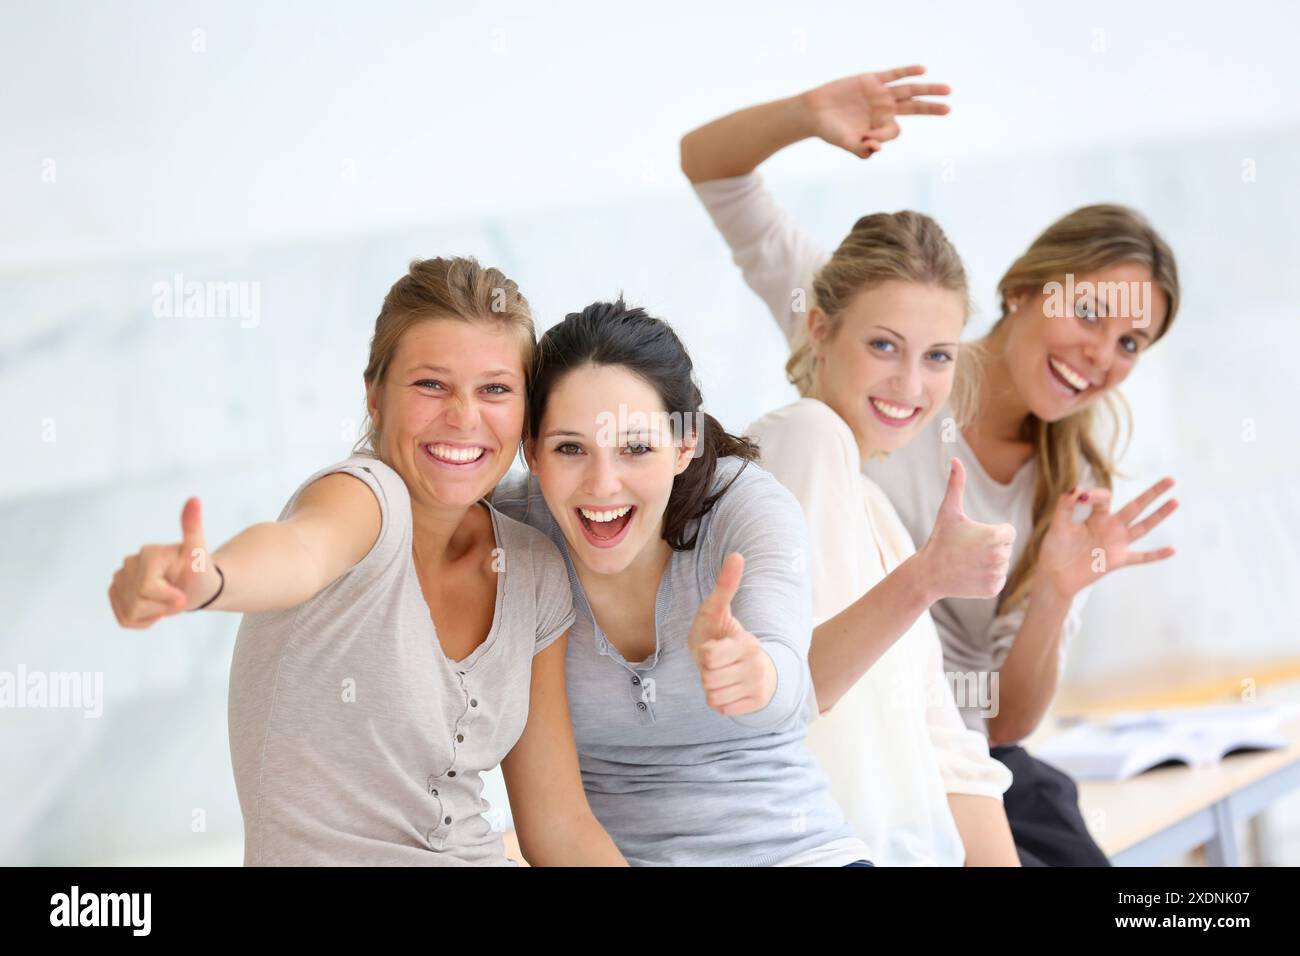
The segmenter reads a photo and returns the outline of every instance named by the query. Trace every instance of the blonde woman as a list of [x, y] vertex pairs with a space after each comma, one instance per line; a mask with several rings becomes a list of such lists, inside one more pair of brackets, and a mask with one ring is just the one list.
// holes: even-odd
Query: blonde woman
[[[810, 726], [808, 741], [831, 778], [833, 792], [878, 863], [901, 865], [1017, 865], [1017, 857], [1000, 799], [1011, 775], [990, 757], [983, 737], [965, 727], [944, 679], [940, 642], [926, 607], [940, 596], [995, 595], [1005, 579], [1013, 531], [1007, 526], [978, 525], [961, 514], [961, 465], [954, 465], [951, 492], [925, 545], [918, 553], [884, 493], [861, 473], [867, 458], [898, 449], [916, 433], [908, 425], [931, 416], [949, 399], [960, 334], [968, 313], [967, 279], [959, 257], [933, 219], [913, 212], [862, 216], [812, 282], [818, 303], [809, 314], [810, 343], [796, 356], [802, 400], [764, 415], [746, 431], [758, 441], [764, 466], [796, 495], [810, 526], [809, 576], [812, 581], [815, 623], [810, 662], [820, 718]], [[705, 126], [683, 139], [683, 166], [739, 254], [757, 243], [783, 241], [782, 221], [769, 201], [756, 210], [730, 201], [730, 181], [710, 182], [711, 176], [762, 156], [737, 157], [732, 145], [770, 139], [783, 107], [758, 107]], [[781, 298], [793, 291], [787, 276]]]
[[253, 525], [208, 555], [197, 498], [185, 503], [179, 544], [145, 546], [116, 573], [108, 596], [121, 626], [142, 629], [184, 610], [242, 611], [231, 674], [229, 716], [232, 761], [245, 828], [246, 865], [508, 865], [501, 838], [485, 817], [481, 772], [502, 765], [522, 852], [532, 864], [624, 865], [622, 857], [590, 811], [581, 785], [564, 684], [566, 633], [575, 616], [563, 560], [545, 536], [497, 511], [486, 499], [519, 450], [534, 341], [532, 314], [514, 282], [469, 258], [417, 260], [389, 292], [376, 322], [365, 378], [370, 426], [359, 454], [311, 475], [299, 486], [276, 521]]
[[[1069, 778], [1012, 745], [1036, 727], [1054, 694], [1066, 642], [1077, 629], [1084, 593], [1099, 576], [1121, 567], [1168, 558], [1172, 548], [1141, 551], [1132, 546], [1177, 507], [1171, 499], [1140, 521], [1142, 512], [1173, 485], [1170, 478], [1158, 482], [1123, 508], [1111, 511], [1110, 487], [1115, 457], [1095, 437], [1094, 410], [1131, 371], [1138, 355], [1166, 332], [1177, 308], [1178, 282], [1172, 252], [1143, 218], [1124, 207], [1096, 206], [1077, 210], [1049, 228], [999, 283], [1004, 314], [991, 333], [962, 354], [966, 381], [986, 383], [970, 402], [928, 410], [916, 399], [895, 403], [890, 417], [911, 439], [883, 460], [868, 461], [864, 470], [885, 491], [914, 540], [924, 541], [949, 492], [951, 458], [964, 464], [964, 514], [978, 522], [1008, 523], [1016, 530], [1007, 584], [994, 597], [942, 597], [932, 608], [950, 675], [956, 675], [967, 725], [989, 734], [995, 756], [1012, 769], [1015, 780], [1004, 800], [1021, 860], [1032, 865], [1106, 865], [1079, 815], [1076, 790]], [[808, 381], [813, 310], [799, 311], [792, 290], [806, 287], [829, 257], [776, 206], [753, 171], [764, 158], [791, 143], [813, 135], [866, 159], [899, 134], [898, 114], [943, 115], [947, 107], [914, 98], [948, 93], [947, 86], [895, 82], [925, 72], [916, 66], [840, 79], [795, 97], [743, 111], [712, 124], [709, 137], [683, 141], [683, 165], [731, 248], [750, 286], [765, 300], [795, 350], [787, 370], [795, 384]], [[1072, 518], [1080, 504], [1092, 509], [1086, 522]]]

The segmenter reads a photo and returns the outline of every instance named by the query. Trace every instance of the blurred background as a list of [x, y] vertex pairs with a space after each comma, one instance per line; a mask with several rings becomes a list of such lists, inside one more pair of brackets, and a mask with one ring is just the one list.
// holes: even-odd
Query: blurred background
[[[1213, 693], [1280, 697], [1300, 674], [1300, 492], [1294, 351], [1300, 342], [1300, 74], [1294, 53], [1300, 14], [1290, 3], [817, 3], [493, 3], [4, 2], [0, 50], [0, 431], [11, 462], [0, 473], [0, 671], [102, 674], [101, 710], [0, 707], [0, 864], [240, 863], [243, 833], [227, 749], [226, 692], [236, 615], [189, 615], [138, 633], [116, 627], [104, 592], [120, 560], [145, 542], [178, 540], [181, 503], [200, 494], [213, 546], [250, 523], [274, 517], [305, 475], [350, 453], [363, 413], [362, 369], [381, 298], [414, 257], [472, 255], [517, 279], [544, 327], [593, 300], [622, 294], [674, 324], [693, 352], [708, 408], [734, 431], [796, 395], [783, 379], [784, 342], [757, 298], [746, 288], [676, 164], [679, 136], [719, 114], [849, 74], [917, 62], [954, 89], [948, 118], [903, 117], [903, 135], [866, 163], [816, 141], [792, 147], [763, 168], [779, 199], [829, 247], [865, 212], [914, 208], [936, 216], [965, 258], [979, 307], [970, 335], [990, 325], [999, 275], [1048, 222], [1080, 204], [1112, 200], [1141, 208], [1175, 247], [1185, 287], [1179, 322], [1125, 385], [1137, 425], [1117, 499], [1173, 473], [1182, 507], [1152, 541], [1180, 549], [1171, 562], [1115, 573], [1095, 588], [1068, 668], [1061, 706], [1172, 702]], [[159, 288], [234, 282], [245, 307], [223, 318], [159, 306]], [[1264, 862], [1300, 862], [1300, 805], [1292, 795], [1270, 810]], [[487, 794], [507, 827], [504, 789], [494, 772]]]

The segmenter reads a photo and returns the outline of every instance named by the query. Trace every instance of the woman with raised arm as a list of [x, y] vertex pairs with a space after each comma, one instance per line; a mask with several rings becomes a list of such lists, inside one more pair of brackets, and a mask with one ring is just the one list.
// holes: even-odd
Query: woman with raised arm
[[[1164, 478], [1120, 510], [1110, 511], [1110, 491], [1115, 455], [1101, 446], [1094, 418], [1100, 399], [1112, 397], [1142, 351], [1166, 332], [1178, 306], [1176, 265], [1169, 247], [1139, 214], [1123, 207], [1102, 205], [1076, 210], [1047, 229], [998, 284], [1003, 314], [988, 337], [962, 348], [963, 379], [983, 381], [965, 419], [948, 406], [930, 410], [920, 392], [874, 409], [912, 438], [884, 459], [863, 466], [886, 494], [914, 541], [924, 541], [949, 492], [951, 458], [964, 463], [964, 514], [974, 521], [1008, 523], [1016, 530], [1007, 584], [993, 597], [942, 597], [932, 608], [949, 672], [958, 676], [962, 716], [996, 745], [992, 751], [1015, 775], [1004, 801], [1020, 856], [1029, 865], [1107, 864], [1082, 821], [1072, 780], [1013, 745], [1034, 729], [1054, 695], [1066, 643], [1077, 629], [1083, 596], [1094, 580], [1118, 567], [1168, 558], [1171, 548], [1140, 551], [1132, 546], [1177, 507], [1170, 499], [1144, 520], [1140, 514], [1174, 483]], [[948, 94], [946, 85], [896, 82], [925, 72], [914, 66], [844, 78], [793, 97], [743, 110], [689, 133], [682, 141], [682, 165], [752, 287], [764, 300], [793, 347], [787, 371], [797, 384], [819, 352], [810, 344], [815, 323], [848, 301], [802, 304], [813, 277], [831, 257], [773, 202], [754, 169], [769, 156], [792, 143], [814, 136], [866, 159], [899, 134], [897, 115], [943, 115], [948, 107], [916, 97]], [[1092, 509], [1086, 521], [1073, 520], [1078, 505]], [[843, 348], [864, 348], [864, 342], [845, 340]]]
[[126, 559], [108, 591], [114, 614], [125, 628], [147, 628], [165, 616], [201, 609], [243, 612], [231, 670], [229, 724], [232, 760], [244, 823], [246, 865], [508, 865], [501, 838], [485, 817], [481, 773], [501, 763], [523, 854], [534, 865], [624, 865], [624, 860], [592, 814], [581, 787], [564, 686], [565, 635], [574, 616], [565, 565], [546, 537], [498, 512], [485, 498], [508, 468], [520, 444], [535, 336], [529, 306], [512, 280], [470, 258], [418, 260], [391, 289], [378, 316], [365, 375], [369, 426], [359, 454], [311, 475], [296, 489], [276, 521], [254, 524], [208, 555], [197, 498], [184, 505], [180, 544], [149, 545]]

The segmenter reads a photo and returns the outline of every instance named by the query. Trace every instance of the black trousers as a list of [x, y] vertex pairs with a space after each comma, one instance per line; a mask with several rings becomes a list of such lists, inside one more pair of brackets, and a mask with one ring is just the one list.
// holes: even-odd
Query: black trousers
[[990, 747], [990, 754], [1011, 770], [1014, 779], [1003, 800], [1014, 841], [1023, 866], [1111, 866], [1110, 862], [1088, 832], [1078, 805], [1078, 792], [1074, 781], [1064, 772], [1032, 756], [1020, 746]]

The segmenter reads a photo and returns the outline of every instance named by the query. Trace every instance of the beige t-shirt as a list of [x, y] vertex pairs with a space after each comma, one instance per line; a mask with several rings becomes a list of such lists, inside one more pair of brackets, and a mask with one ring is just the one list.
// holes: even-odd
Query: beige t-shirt
[[575, 618], [565, 562], [545, 535], [498, 512], [490, 504], [499, 568], [493, 624], [486, 640], [462, 661], [445, 657], [419, 584], [412, 549], [412, 517], [408, 490], [398, 473], [376, 458], [357, 456], [315, 473], [298, 488], [280, 516], [283, 520], [301, 491], [324, 475], [341, 471], [363, 480], [380, 501], [381, 533], [367, 555], [325, 589], [296, 608], [245, 615], [236, 640], [229, 690], [229, 731], [232, 763], [245, 824], [245, 865], [508, 865], [500, 835], [489, 822], [480, 773], [497, 766], [518, 740], [528, 717], [532, 658], [565, 632]]
[[[808, 234], [776, 202], [756, 171], [744, 175], [697, 183], [694, 189], [727, 243], [746, 283], [760, 296], [792, 346], [806, 333], [806, 307], [814, 301], [812, 279], [831, 254]], [[1011, 559], [1013, 568], [1031, 533], [1035, 462], [1028, 461], [1007, 486], [990, 478], [956, 428], [953, 442], [942, 441], [950, 434], [943, 427], [951, 412], [942, 408], [909, 444], [883, 461], [870, 462], [864, 472], [882, 488], [917, 545], [927, 540], [946, 489], [949, 457], [960, 457], [967, 468], [964, 511], [977, 522], [1012, 524], [1018, 532]], [[930, 610], [943, 645], [945, 664], [959, 697], [957, 703], [967, 725], [986, 734], [985, 713], [991, 716], [997, 706], [997, 673], [1024, 619], [1024, 604], [997, 614], [997, 599], [950, 599], [939, 600]], [[1063, 668], [1068, 643], [1080, 628], [1082, 608], [1090, 587], [1075, 596], [1062, 628], [1060, 663]], [[1085, 470], [1080, 483], [1090, 485], [1093, 476]]]

